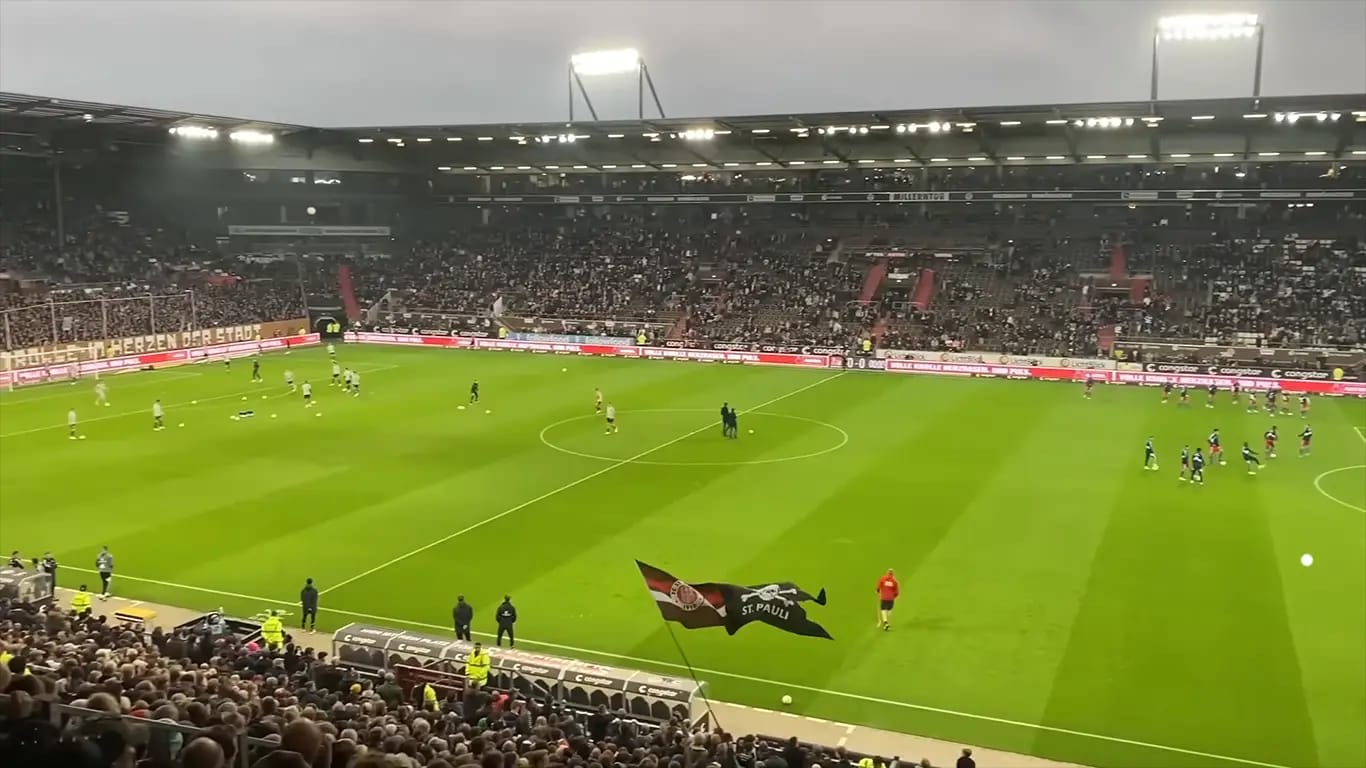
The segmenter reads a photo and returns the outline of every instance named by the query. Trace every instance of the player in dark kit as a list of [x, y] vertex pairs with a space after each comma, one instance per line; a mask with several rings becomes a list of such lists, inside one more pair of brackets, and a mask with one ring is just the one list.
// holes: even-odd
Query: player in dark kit
[[723, 437], [729, 437], [730, 412], [728, 403], [723, 403], [720, 410], [720, 415]]
[[1191, 459], [1191, 471], [1190, 478], [1191, 482], [1201, 485], [1203, 485], [1203, 471], [1205, 460], [1199, 449], [1197, 449]]
[[1180, 470], [1178, 478], [1181, 481], [1187, 481], [1190, 470], [1191, 456], [1189, 445], [1182, 447], [1180, 458]]
[[728, 412], [728, 419], [727, 428], [731, 439], [738, 439], [738, 412], [732, 407]]
[[260, 369], [260, 362], [259, 358], [253, 358], [252, 379], [253, 383], [260, 383], [263, 381]]
[[1248, 474], [1256, 474], [1261, 465], [1258, 457], [1251, 449], [1248, 443], [1244, 442], [1241, 451], [1242, 457], [1248, 470]]
[[1265, 402], [1265, 408], [1267, 415], [1273, 417], [1276, 415], [1277, 405], [1277, 401], [1279, 397], [1279, 394], [1275, 389], [1267, 394]]
[[476, 380], [471, 383], [469, 394], [469, 403], [473, 404], [479, 402], [480, 395], [479, 394], [479, 382]]
[[1310, 409], [1310, 401], [1307, 394], [1302, 394], [1299, 399], [1300, 419], [1307, 419]]
[[1221, 465], [1226, 464], [1221, 445], [1221, 440], [1218, 428], [1215, 428], [1206, 440], [1209, 447], [1210, 460]]
[[1310, 426], [1306, 425], [1300, 434], [1300, 441], [1299, 456], [1302, 457], [1308, 456], [1311, 450], [1312, 430]]
[[1264, 448], [1269, 459], [1276, 459], [1276, 445], [1278, 438], [1276, 427], [1273, 425], [1268, 431], [1264, 433]]
[[1159, 470], [1152, 438], [1150, 437], [1145, 441], [1144, 456], [1144, 470]]
[[1087, 378], [1084, 384], [1084, 399], [1091, 399], [1093, 394], [1094, 380]]
[[1173, 389], [1173, 385], [1170, 383], [1164, 383], [1162, 390], [1162, 403], [1167, 403], [1169, 399]]
[[1182, 407], [1189, 407], [1189, 390], [1185, 385], [1179, 388], [1179, 405]]
[[1215, 408], [1215, 403], [1217, 388], [1214, 384], [1207, 385], [1207, 399], [1206, 408]]
[[1232, 402], [1236, 405], [1239, 401], [1241, 392], [1241, 388], [1239, 383], [1236, 380], [1232, 385]]

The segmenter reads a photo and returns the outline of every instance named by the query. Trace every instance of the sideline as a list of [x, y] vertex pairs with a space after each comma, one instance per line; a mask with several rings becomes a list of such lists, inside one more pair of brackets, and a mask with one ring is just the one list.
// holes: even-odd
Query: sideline
[[[799, 691], [990, 723], [1059, 734], [1176, 754], [1180, 754], [1259, 768], [1293, 768], [1284, 765], [1107, 735], [960, 711], [907, 702], [756, 677], [740, 673], [693, 667], [692, 672], [741, 680], [780, 688], [785, 691]], [[576, 654], [593, 656], [652, 667], [688, 671], [688, 667], [677, 663], [596, 650], [537, 640], [518, 639], [524, 644]], [[285, 601], [131, 576], [116, 574], [115, 581], [124, 580], [281, 606], [296, 607], [298, 601]], [[389, 624], [435, 630], [444, 633], [452, 631], [448, 626], [331, 608], [320, 608], [321, 613], [330, 613]], [[95, 570], [65, 565], [60, 568], [77, 572], [95, 574]], [[471, 634], [493, 639], [495, 634], [477, 631]]]
[[[320, 594], [325, 595], [465, 534], [613, 471], [696, 435], [715, 428], [713, 423], [700, 427], [624, 459], [618, 460], [602, 468], [456, 531], [398, 556], [349, 578], [321, 591]], [[804, 392], [845, 375], [843, 371], [825, 377], [772, 399], [745, 411], [747, 413], [756, 411]]]

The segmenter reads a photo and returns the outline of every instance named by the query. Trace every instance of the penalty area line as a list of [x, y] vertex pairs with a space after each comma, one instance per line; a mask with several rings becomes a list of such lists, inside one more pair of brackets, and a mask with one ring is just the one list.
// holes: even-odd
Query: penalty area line
[[[1038, 731], [1047, 732], [1175, 754], [1179, 754], [1259, 768], [1292, 768], [1285, 765], [1071, 729], [966, 712], [896, 700], [769, 679], [728, 671], [694, 667], [692, 671], [790, 690], [795, 690], [911, 710]], [[543, 641], [518, 638], [524, 644], [554, 650], [676, 670], [688, 670], [687, 666], [674, 662], [664, 661]], [[115, 580], [124, 580], [268, 604], [295, 607], [298, 601], [287, 601], [124, 575], [115, 573]], [[326, 607], [321, 607], [320, 612], [385, 623], [449, 632], [449, 626]], [[66, 570], [94, 574], [95, 570], [63, 565]], [[494, 639], [493, 633], [476, 631], [471, 634]], [[848, 724], [850, 734], [855, 726]]]

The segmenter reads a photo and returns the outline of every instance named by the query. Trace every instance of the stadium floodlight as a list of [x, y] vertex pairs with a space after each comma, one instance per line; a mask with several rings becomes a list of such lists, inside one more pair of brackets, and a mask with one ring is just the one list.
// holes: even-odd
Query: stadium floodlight
[[1260, 99], [1260, 93], [1265, 27], [1257, 14], [1237, 13], [1220, 14], [1196, 14], [1172, 16], [1159, 19], [1153, 35], [1150, 86], [1150, 100], [1156, 102], [1158, 98], [1158, 53], [1160, 40], [1172, 43], [1199, 41], [1224, 41], [1256, 38], [1256, 53], [1253, 90], [1254, 108]]
[[168, 130], [170, 134], [183, 138], [201, 140], [216, 139], [218, 135], [218, 131], [212, 128], [194, 125], [179, 125]]
[[639, 51], [633, 48], [601, 50], [577, 53], [571, 56], [571, 65], [577, 75], [584, 76], [599, 76], [631, 73], [636, 71], [643, 63]]
[[636, 48], [623, 48], [581, 52], [571, 55], [568, 70], [569, 122], [574, 122], [575, 91], [576, 87], [595, 122], [599, 118], [583, 83], [582, 77], [622, 76], [634, 73], [637, 78], [637, 105], [638, 119], [644, 120], [645, 91], [647, 87], [661, 119], [665, 117], [659, 97], [645, 61]]
[[275, 140], [275, 135], [265, 132], [250, 130], [236, 130], [229, 133], [229, 138], [232, 142], [247, 145], [267, 146], [273, 144]]

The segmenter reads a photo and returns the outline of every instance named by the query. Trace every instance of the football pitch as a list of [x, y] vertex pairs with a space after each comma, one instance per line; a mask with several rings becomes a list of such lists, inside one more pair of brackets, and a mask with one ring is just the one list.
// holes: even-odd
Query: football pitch
[[[687, 673], [634, 564], [637, 558], [691, 581], [796, 582], [808, 590], [828, 589], [829, 605], [806, 608], [835, 641], [793, 636], [756, 622], [730, 637], [719, 629], [677, 632], [685, 652], [713, 697], [771, 709], [790, 693], [793, 713], [1107, 767], [1366, 766], [1366, 402], [1316, 397], [1312, 456], [1297, 457], [1300, 417], [1248, 415], [1223, 392], [1212, 410], [1199, 390], [1184, 409], [1149, 388], [1100, 387], [1088, 402], [1076, 385], [339, 344], [339, 358], [362, 373], [364, 394], [353, 398], [330, 386], [326, 352], [317, 348], [263, 358], [264, 383], [252, 384], [247, 359], [109, 378], [110, 407], [95, 407], [92, 380], [0, 393], [0, 549], [57, 555], [63, 587], [98, 581], [89, 571], [101, 544], [117, 557], [116, 592], [138, 599], [246, 614], [293, 605], [306, 576], [322, 588], [322, 622], [330, 629], [355, 620], [446, 633], [457, 593], [475, 605], [475, 630], [490, 631], [496, 602], [511, 594], [526, 648], [681, 676]], [[1177, 481], [1179, 448], [1199, 446], [1219, 426], [1230, 463], [1208, 467], [1203, 488]], [[1251, 477], [1236, 456], [1244, 439], [1261, 453], [1261, 433], [1275, 421], [1282, 436], [1280, 455]], [[877, 630], [875, 582], [886, 568], [895, 568], [902, 587], [890, 633]], [[620, 433], [608, 437], [592, 406], [596, 387], [619, 409]], [[723, 401], [741, 409], [739, 440], [722, 439], [717, 414]], [[282, 385], [286, 368], [315, 385], [312, 410]], [[1155, 440], [1161, 470], [1142, 469], [1144, 439]], [[67, 440], [67, 409], [77, 408], [85, 440]], [[152, 432], [150, 408], [160, 398], [168, 429]], [[482, 403], [466, 403], [473, 379], [481, 382]]]

